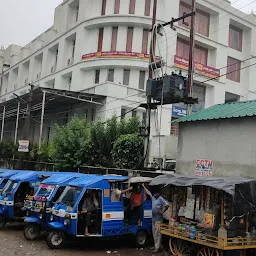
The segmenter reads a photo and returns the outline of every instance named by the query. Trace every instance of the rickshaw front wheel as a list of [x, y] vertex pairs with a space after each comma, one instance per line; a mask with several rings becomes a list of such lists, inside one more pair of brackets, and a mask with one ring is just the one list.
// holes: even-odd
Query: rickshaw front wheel
[[6, 224], [6, 218], [4, 216], [0, 216], [0, 230], [4, 228]]
[[143, 230], [139, 230], [136, 235], [136, 245], [139, 247], [145, 247], [147, 243], [148, 239], [148, 236], [147, 232]]
[[30, 224], [25, 225], [24, 230], [24, 237], [28, 240], [35, 240], [39, 238], [40, 234], [40, 226], [34, 223], [30, 223]]
[[63, 247], [63, 245], [65, 241], [65, 236], [63, 232], [58, 232], [54, 231], [56, 232], [51, 232], [48, 236], [46, 240], [48, 247], [52, 249], [58, 249], [62, 247]]
[[198, 256], [220, 256], [219, 251], [217, 249], [208, 247], [204, 247], [200, 249], [197, 255]]

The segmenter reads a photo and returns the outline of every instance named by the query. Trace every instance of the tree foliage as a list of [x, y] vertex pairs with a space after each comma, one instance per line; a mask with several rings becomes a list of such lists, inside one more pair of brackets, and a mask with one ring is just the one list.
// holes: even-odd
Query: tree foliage
[[85, 119], [74, 118], [66, 125], [61, 127], [57, 126], [56, 132], [53, 141], [53, 159], [59, 169], [68, 170], [76, 169], [82, 165], [85, 153], [85, 149], [88, 143], [89, 143], [90, 133], [87, 123]]
[[133, 169], [137, 168], [142, 164], [143, 160], [143, 139], [137, 133], [133, 133], [135, 134], [122, 135], [116, 140], [113, 147], [112, 154], [113, 160], [116, 167], [121, 168]]

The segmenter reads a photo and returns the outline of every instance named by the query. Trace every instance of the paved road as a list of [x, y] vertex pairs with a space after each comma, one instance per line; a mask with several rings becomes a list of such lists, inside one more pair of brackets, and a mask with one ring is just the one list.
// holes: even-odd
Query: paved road
[[[149, 256], [153, 255], [151, 249], [146, 249], [140, 250], [133, 246], [133, 242], [129, 240], [105, 241], [87, 241], [85, 240], [73, 242], [67, 245], [66, 248], [59, 250], [50, 250], [46, 244], [43, 237], [37, 241], [27, 241], [23, 236], [23, 226], [12, 225], [8, 225], [4, 230], [0, 231], [0, 255], [3, 256], [104, 256], [108, 255], [113, 256], [123, 256], [127, 255], [132, 256]], [[169, 255], [166, 253], [155, 254], [158, 256]]]

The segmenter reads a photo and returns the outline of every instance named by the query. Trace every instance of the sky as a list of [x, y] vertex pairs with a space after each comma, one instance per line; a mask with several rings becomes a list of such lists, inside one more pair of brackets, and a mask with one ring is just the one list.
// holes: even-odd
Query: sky
[[[54, 11], [55, 7], [59, 5], [64, 0], [0, 0], [0, 46], [8, 47], [11, 44], [16, 44], [21, 46], [25, 45], [34, 39], [43, 32], [53, 25]], [[232, 0], [233, 5], [246, 13], [250, 13], [253, 9], [256, 13], [256, 1], [250, 0]]]

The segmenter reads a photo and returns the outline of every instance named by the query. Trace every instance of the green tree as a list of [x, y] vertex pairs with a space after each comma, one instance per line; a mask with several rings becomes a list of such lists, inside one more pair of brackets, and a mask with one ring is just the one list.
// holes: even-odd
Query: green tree
[[63, 127], [57, 126], [56, 132], [53, 139], [53, 160], [56, 164], [59, 169], [68, 170], [76, 169], [82, 165], [86, 159], [86, 150], [89, 143], [90, 136], [90, 132], [89, 128], [85, 119], [74, 118]]
[[117, 168], [123, 168], [134, 169], [140, 167], [143, 163], [143, 138], [138, 135], [140, 134], [135, 133], [134, 134], [122, 135], [115, 141], [112, 152], [112, 155], [114, 163]]

